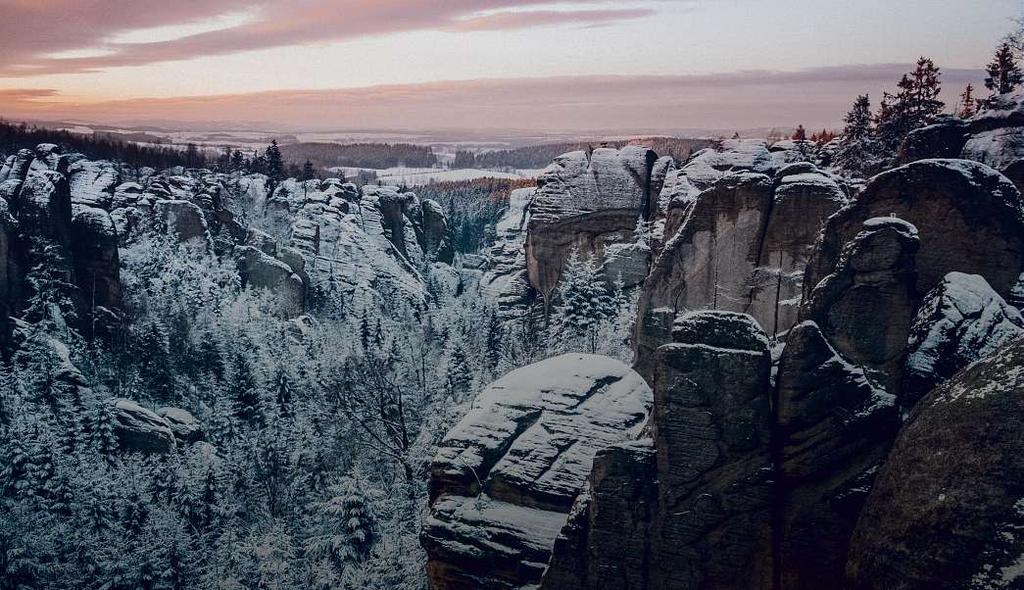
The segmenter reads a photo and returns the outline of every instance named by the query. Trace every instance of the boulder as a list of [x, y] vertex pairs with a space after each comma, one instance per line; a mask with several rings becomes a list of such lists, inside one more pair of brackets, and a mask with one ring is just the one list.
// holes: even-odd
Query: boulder
[[911, 131], [901, 145], [896, 159], [901, 165], [924, 159], [943, 158], [960, 158], [969, 137], [968, 122], [956, 117], [948, 117], [930, 125]]
[[722, 141], [716, 148], [707, 148], [694, 153], [686, 164], [680, 168], [682, 172], [700, 191], [709, 188], [728, 175], [743, 172], [750, 172], [772, 174], [777, 167], [766, 141], [749, 139], [731, 139]]
[[842, 357], [828, 342], [817, 325], [809, 321], [797, 325], [789, 333], [778, 369], [775, 435], [779, 445], [776, 466], [779, 485], [776, 491], [777, 527], [775, 531], [775, 560], [782, 589], [802, 590], [842, 587], [850, 538], [875, 473], [892, 444], [899, 422], [894, 396], [872, 383], [863, 370]]
[[916, 289], [917, 279], [915, 260], [920, 245], [917, 229], [903, 220], [887, 217], [870, 219], [862, 224], [862, 230], [844, 248], [834, 273], [826, 277], [814, 288], [801, 312], [801, 320], [813, 320], [828, 340], [842, 356], [865, 368], [872, 379], [890, 392], [898, 392], [910, 327], [919, 299]]
[[926, 294], [950, 272], [955, 271], [981, 275], [999, 295], [1007, 299], [1024, 269], [1024, 209], [1020, 194], [1009, 180], [984, 164], [962, 160], [921, 160], [883, 173], [873, 178], [859, 195], [845, 207], [828, 219], [804, 280], [805, 297], [824, 277], [833, 272], [842, 254], [843, 246], [861, 232], [863, 222], [874, 217], [898, 217], [912, 223], [919, 232], [920, 250], [917, 256], [917, 291]]
[[850, 590], [958, 590], [966, 588], [1019, 588], [1024, 582], [1024, 573], [1019, 562], [1024, 550], [1022, 499], [1024, 495], [1024, 455], [1021, 451], [1021, 433], [1024, 427], [1024, 342], [1018, 341], [975, 363], [924, 397], [912, 410], [875, 482], [859, 519], [851, 545], [847, 570]]
[[1024, 319], [1019, 311], [1006, 303], [1004, 299], [994, 292], [981, 276], [952, 272], [926, 295], [911, 327], [903, 387], [901, 393], [901, 403], [907, 410], [940, 383], [949, 379], [965, 367], [1024, 335]]
[[651, 403], [651, 391], [641, 377], [624, 364], [609, 358], [591, 355], [569, 354], [545, 360], [512, 372], [487, 387], [474, 402], [468, 414], [445, 436], [431, 465], [430, 492], [431, 509], [420, 539], [428, 555], [427, 571], [434, 589], [514, 588], [539, 582], [555, 539], [590, 472], [595, 454], [611, 445], [635, 438], [642, 427]]
[[112, 163], [104, 161], [91, 161], [82, 159], [71, 164], [68, 173], [70, 185], [71, 198], [73, 203], [98, 208], [109, 209], [112, 205], [116, 188], [121, 185], [121, 177], [119, 171]]
[[181, 243], [193, 242], [208, 243], [210, 238], [206, 219], [201, 208], [190, 201], [184, 200], [167, 199], [155, 201], [155, 210], [157, 218], [166, 232], [177, 239]]
[[114, 401], [114, 430], [122, 450], [149, 453], [163, 453], [171, 451], [175, 445], [173, 431], [166, 421], [155, 413], [128, 399], [120, 398]]
[[577, 250], [582, 258], [592, 258], [598, 263], [603, 260], [607, 244], [632, 242], [638, 219], [652, 217], [651, 170], [657, 158], [653, 151], [630, 145], [619, 150], [607, 148], [573, 152], [559, 156], [538, 178], [538, 187], [532, 199], [526, 239], [527, 268], [530, 282], [549, 303], [566, 261], [573, 250]]
[[156, 414], [166, 422], [176, 439], [184, 443], [195, 443], [204, 439], [204, 432], [200, 423], [191, 413], [184, 409], [172, 407], [161, 407], [156, 410]]
[[964, 146], [961, 157], [986, 164], [993, 168], [1001, 170], [1024, 156], [1024, 127], [1012, 127], [979, 132], [971, 136]]
[[679, 320], [674, 333], [680, 340], [658, 348], [654, 385], [654, 406], [651, 419], [656, 459], [658, 490], [657, 514], [652, 523], [650, 588], [766, 588], [771, 580], [771, 516], [772, 499], [771, 420], [769, 379], [771, 363], [767, 336], [752, 318], [736, 313], [707, 311], [688, 314]]

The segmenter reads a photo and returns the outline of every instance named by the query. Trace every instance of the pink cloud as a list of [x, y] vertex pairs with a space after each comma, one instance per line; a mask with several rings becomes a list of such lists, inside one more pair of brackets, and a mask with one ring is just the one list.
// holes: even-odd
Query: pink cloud
[[[137, 65], [293, 45], [346, 40], [366, 36], [418, 30], [487, 30], [514, 29], [560, 23], [596, 24], [651, 15], [650, 9], [543, 10], [552, 0], [446, 0], [439, 2], [416, 0], [166, 0], [57, 0], [46, 2], [15, 0], [6, 4], [0, 24], [0, 38], [4, 39], [4, 51], [0, 53], [0, 75], [15, 76], [88, 71], [102, 68]], [[253, 13], [254, 18], [227, 28], [190, 35], [177, 39], [147, 43], [110, 43], [110, 39], [118, 33], [161, 26], [187, 25], [243, 10]], [[111, 49], [110, 55], [57, 59], [48, 56], [59, 51]]]

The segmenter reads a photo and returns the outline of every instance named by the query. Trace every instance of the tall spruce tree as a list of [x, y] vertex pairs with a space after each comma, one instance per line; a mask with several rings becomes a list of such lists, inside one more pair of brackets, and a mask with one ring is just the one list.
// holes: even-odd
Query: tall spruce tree
[[844, 118], [845, 125], [842, 138], [836, 153], [835, 160], [836, 165], [845, 170], [852, 172], [866, 175], [874, 168], [877, 152], [877, 146], [873, 135], [872, 118], [870, 99], [868, 95], [859, 95], [855, 101], [851, 109]]
[[956, 115], [963, 119], [968, 119], [974, 116], [977, 112], [977, 101], [974, 95], [974, 88], [972, 84], [968, 84], [960, 96]]
[[267, 172], [268, 177], [275, 181], [283, 180], [285, 168], [281, 152], [275, 138], [266, 149], [265, 153]]
[[938, 97], [941, 91], [941, 73], [930, 58], [920, 57], [914, 70], [902, 77], [898, 84], [896, 94], [884, 93], [876, 119], [876, 137], [883, 151], [894, 155], [902, 142], [911, 131], [932, 123], [941, 113], [945, 105]]
[[1009, 43], [1003, 43], [996, 51], [992, 61], [986, 68], [987, 76], [984, 83], [986, 88], [991, 91], [993, 95], [1005, 94], [1014, 91], [1024, 80], [1024, 74], [1018, 65]]

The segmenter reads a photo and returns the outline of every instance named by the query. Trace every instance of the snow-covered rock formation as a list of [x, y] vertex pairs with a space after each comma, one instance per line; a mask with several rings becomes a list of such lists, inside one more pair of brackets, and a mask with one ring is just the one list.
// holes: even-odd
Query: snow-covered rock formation
[[431, 466], [430, 494], [432, 507], [421, 537], [430, 559], [427, 568], [434, 589], [514, 588], [539, 581], [555, 538], [565, 521], [570, 507], [583, 486], [596, 453], [613, 444], [634, 438], [643, 426], [651, 403], [651, 390], [639, 375], [618, 361], [601, 356], [572, 354], [549, 359], [514, 371], [488, 386], [476, 399], [471, 410], [443, 440]]

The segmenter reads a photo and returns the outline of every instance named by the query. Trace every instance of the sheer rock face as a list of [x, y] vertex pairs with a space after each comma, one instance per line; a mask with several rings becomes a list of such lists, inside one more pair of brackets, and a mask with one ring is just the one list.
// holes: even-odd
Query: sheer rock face
[[498, 303], [498, 312], [503, 319], [523, 318], [528, 312], [538, 293], [529, 282], [526, 259], [525, 244], [530, 213], [529, 208], [536, 189], [532, 188], [522, 188], [511, 191], [508, 208], [497, 222], [495, 228], [495, 240], [487, 256], [487, 269], [481, 277], [480, 283], [487, 295]]
[[964, 370], [919, 401], [904, 425], [866, 503], [851, 544], [848, 574], [852, 590], [933, 590], [1019, 588], [1023, 581], [1020, 559], [1024, 552], [1024, 540], [1019, 533], [1024, 523], [1024, 457], [1019, 440], [1024, 427], [1024, 343], [1016, 342]]
[[[679, 319], [681, 327], [674, 332], [683, 340], [658, 348], [652, 428], [655, 449], [658, 487], [657, 516], [652, 527], [651, 588], [764, 588], [770, 579], [770, 534], [772, 481], [770, 447], [769, 377], [771, 362], [766, 335], [749, 316], [724, 312], [698, 312]], [[710, 340], [701, 335], [707, 331], [685, 327], [693, 323], [717, 325]]]
[[428, 572], [434, 589], [513, 588], [539, 581], [555, 539], [566, 520], [570, 507], [586, 480], [597, 452], [615, 443], [636, 438], [651, 404], [651, 391], [641, 377], [622, 363], [605, 357], [573, 354], [557, 357], [519, 369], [494, 382], [478, 396], [466, 417], [445, 437], [432, 464], [430, 485], [431, 511], [421, 537], [429, 557]]
[[[74, 204], [71, 231], [75, 276], [81, 295], [83, 317], [97, 316], [116, 321], [116, 316], [123, 305], [119, 268], [118, 235], [110, 214], [105, 210], [89, 206]], [[88, 327], [110, 331], [115, 325], [98, 325], [91, 321]], [[86, 335], [91, 337], [94, 330], [88, 329]]]
[[872, 218], [863, 223], [862, 230], [844, 248], [834, 273], [826, 277], [814, 288], [801, 312], [801, 319], [813, 320], [840, 354], [868, 370], [871, 377], [892, 393], [898, 391], [910, 327], [918, 302], [915, 262], [919, 247], [918, 233], [915, 227], [902, 220], [894, 218]]
[[917, 291], [927, 293], [952, 270], [981, 275], [1001, 297], [1008, 298], [1024, 269], [1024, 213], [1020, 194], [1008, 179], [985, 165], [964, 160], [923, 160], [881, 174], [872, 179], [855, 200], [827, 220], [820, 242], [808, 267], [804, 283], [805, 295], [834, 270], [842, 254], [842, 247], [861, 231], [863, 222], [871, 218], [895, 216], [910, 222], [918, 229], [921, 246], [917, 258]]
[[451, 264], [454, 260], [454, 249], [451, 242], [448, 220], [440, 204], [430, 199], [426, 199], [421, 202], [422, 219], [421, 223], [423, 235], [423, 249], [430, 260]]
[[780, 485], [777, 491], [776, 563], [782, 588], [801, 590], [842, 587], [849, 540], [874, 475], [894, 439], [898, 425], [895, 397], [871, 382], [863, 370], [842, 357], [828, 342], [817, 325], [808, 321], [795, 326], [789, 334], [778, 371], [776, 397], [776, 436], [779, 443], [776, 461]]
[[686, 209], [681, 227], [665, 244], [646, 280], [640, 297], [636, 337], [637, 365], [642, 374], [650, 375], [653, 350], [670, 340], [667, 330], [675, 314], [702, 309], [716, 309], [749, 313], [771, 334], [783, 332], [795, 323], [801, 298], [804, 269], [824, 220], [846, 202], [845, 194], [836, 181], [807, 162], [783, 167], [773, 180], [762, 174], [733, 172], [691, 201], [681, 201], [679, 206]]
[[579, 151], [561, 155], [538, 177], [538, 188], [531, 203], [526, 244], [528, 276], [531, 283], [548, 301], [559, 279], [565, 262], [575, 247], [581, 256], [603, 260], [607, 244], [632, 242], [638, 219], [652, 217], [652, 169], [657, 159], [655, 153], [644, 148], [629, 146], [621, 149], [599, 148], [591, 152]]
[[927, 294], [914, 320], [910, 333], [906, 368], [900, 403], [908, 409], [940, 383], [949, 379], [960, 370], [973, 362], [990, 354], [1012, 341], [1024, 335], [1024, 320], [1019, 311], [1006, 303], [980, 276], [955, 272], [947, 274], [942, 282]]
[[16, 279], [16, 269], [11, 250], [12, 243], [16, 238], [16, 222], [10, 212], [9, 206], [6, 200], [0, 197], [0, 355], [6, 355], [9, 349], [10, 337], [10, 326], [8, 320], [13, 302], [13, 283]]
[[653, 371], [654, 350], [671, 339], [668, 331], [676, 314], [701, 309], [715, 309], [742, 311], [749, 303], [748, 282], [756, 267], [773, 195], [771, 180], [763, 174], [742, 173], [731, 175], [698, 196], [680, 230], [669, 239], [646, 280], [639, 301], [637, 334], [635, 340], [637, 348], [636, 366], [641, 373], [649, 377]]

